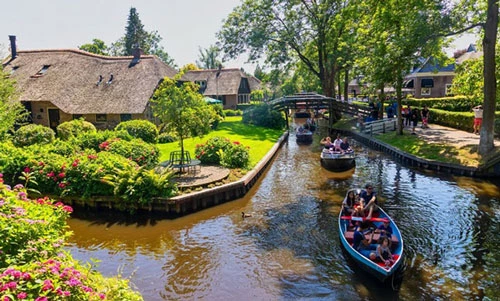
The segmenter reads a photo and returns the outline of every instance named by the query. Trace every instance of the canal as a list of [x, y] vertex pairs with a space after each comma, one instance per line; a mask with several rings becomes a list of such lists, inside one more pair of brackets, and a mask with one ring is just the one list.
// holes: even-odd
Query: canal
[[[119, 275], [129, 279], [146, 300], [279, 300], [307, 299], [322, 300], [473, 300], [494, 299], [500, 277], [500, 197], [499, 182], [423, 173], [400, 165], [385, 155], [352, 141], [358, 156], [355, 170], [338, 174], [323, 170], [319, 162], [320, 136], [316, 134], [312, 145], [297, 145], [293, 133], [277, 155], [273, 163], [259, 181], [244, 198], [173, 220], [156, 217], [129, 218], [120, 216], [101, 216], [89, 213], [75, 213], [69, 224], [74, 234], [68, 248], [77, 259], [84, 261], [97, 260], [97, 270], [108, 276]], [[363, 273], [343, 254], [338, 234], [337, 221], [340, 204], [348, 188], [364, 186], [368, 182], [372, 183], [382, 201], [382, 206], [393, 218], [400, 228], [405, 242], [405, 270], [400, 289], [395, 291]], [[242, 219], [242, 212], [253, 215]]]

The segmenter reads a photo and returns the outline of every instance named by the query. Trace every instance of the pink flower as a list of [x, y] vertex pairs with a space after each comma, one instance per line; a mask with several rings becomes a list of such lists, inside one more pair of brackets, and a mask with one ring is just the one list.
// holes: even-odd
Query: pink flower
[[62, 172], [58, 174], [59, 179], [60, 178], [64, 178], [65, 177], [65, 173], [63, 172]]
[[27, 297], [27, 293], [25, 292], [21, 292], [17, 294], [17, 298], [20, 299], [26, 299]]
[[14, 290], [17, 288], [17, 283], [14, 281], [12, 281], [6, 284], [6, 285], [9, 289]]
[[3, 301], [9, 301], [12, 299], [8, 296], [4, 296], [2, 300]]
[[70, 213], [74, 212], [73, 211], [73, 208], [70, 206], [65, 205], [62, 209], [67, 212]]
[[25, 167], [24, 170], [24, 172], [29, 173], [31, 171], [29, 167]]
[[52, 171], [48, 173], [47, 176], [48, 177], [52, 178], [53, 176], [54, 178], [55, 173]]
[[44, 279], [44, 284], [42, 288], [42, 291], [53, 290], [54, 288], [54, 287], [51, 280], [49, 279], [45, 280]]
[[41, 296], [37, 298], [36, 297], [35, 301], [48, 301], [48, 298], [44, 296]]
[[43, 166], [46, 164], [44, 162], [40, 161], [38, 164], [38, 166]]
[[59, 188], [65, 188], [66, 186], [66, 184], [64, 183], [60, 183], [58, 184]]
[[31, 275], [29, 273], [25, 272], [22, 274], [22, 279], [25, 280], [29, 280], [31, 279]]
[[72, 286], [76, 286], [82, 283], [77, 279], [75, 278], [70, 278], [69, 280], [65, 282], [67, 285]]
[[106, 298], [105, 294], [101, 293], [99, 293], [99, 298], [103, 300]]

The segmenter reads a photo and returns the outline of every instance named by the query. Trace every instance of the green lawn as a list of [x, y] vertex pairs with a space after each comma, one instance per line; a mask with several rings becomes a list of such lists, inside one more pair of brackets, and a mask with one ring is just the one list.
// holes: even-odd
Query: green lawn
[[[205, 143], [209, 138], [218, 136], [227, 138], [233, 141], [239, 141], [242, 145], [250, 147], [250, 168], [253, 168], [271, 148], [277, 141], [279, 137], [283, 134], [283, 130], [277, 130], [243, 124], [241, 121], [242, 117], [240, 116], [236, 116], [232, 117], [227, 117], [224, 121], [220, 123], [217, 130], [213, 131], [201, 138], [198, 137], [185, 139], [184, 142], [184, 148], [191, 153], [191, 157], [194, 157], [195, 147], [198, 144]], [[160, 150], [160, 162], [167, 160], [169, 160], [169, 155], [171, 151], [180, 150], [179, 140], [174, 142], [163, 144], [157, 144]]]

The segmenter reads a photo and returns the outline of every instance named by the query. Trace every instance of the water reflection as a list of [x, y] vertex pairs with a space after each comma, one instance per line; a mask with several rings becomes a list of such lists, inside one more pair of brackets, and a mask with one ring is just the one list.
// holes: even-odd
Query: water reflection
[[[355, 169], [339, 174], [324, 170], [320, 165], [319, 156], [321, 135], [315, 135], [313, 144], [308, 146], [297, 145], [292, 136], [280, 151], [272, 165], [254, 188], [244, 198], [174, 220], [148, 216], [137, 220], [118, 216], [111, 219], [88, 215], [75, 216], [69, 223], [75, 234], [69, 248], [79, 259], [99, 258], [101, 262], [98, 269], [107, 275], [115, 275], [119, 271], [133, 282], [147, 300], [194, 299], [217, 300], [265, 300], [310, 298], [330, 300], [361, 299], [371, 300], [388, 299], [414, 300], [416, 295], [422, 300], [481, 299], [485, 296], [493, 297], [495, 279], [500, 278], [498, 252], [499, 242], [499, 189], [496, 182], [424, 174], [404, 167], [382, 154], [351, 141], [358, 155]], [[347, 188], [364, 186], [368, 182], [372, 183], [382, 200], [382, 205], [398, 224], [405, 241], [407, 269], [400, 292], [394, 292], [358, 270], [342, 252], [336, 221], [340, 204]], [[252, 217], [243, 219], [240, 212], [252, 212]]]

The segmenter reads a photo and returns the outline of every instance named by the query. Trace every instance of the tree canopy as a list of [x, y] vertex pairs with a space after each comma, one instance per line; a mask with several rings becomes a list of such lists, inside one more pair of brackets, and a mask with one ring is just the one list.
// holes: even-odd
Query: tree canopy
[[173, 79], [166, 77], [155, 92], [151, 101], [154, 115], [160, 119], [165, 129], [175, 133], [179, 139], [182, 154], [184, 154], [184, 150], [183, 139], [196, 136], [202, 136], [211, 130], [211, 125], [218, 117], [214, 109], [204, 101], [204, 97], [198, 92], [199, 86], [191, 82], [182, 82], [178, 81], [181, 75], [177, 74]]
[[13, 130], [15, 125], [23, 121], [27, 118], [28, 114], [23, 105], [16, 98], [15, 82], [9, 78], [7, 74], [3, 70], [0, 65], [0, 140], [4, 139], [7, 133]]
[[78, 47], [81, 50], [87, 51], [88, 52], [97, 54], [102, 55], [108, 55], [108, 48], [105, 43], [105, 42], [99, 39], [95, 38], [91, 43], [84, 44]]
[[220, 50], [217, 46], [211, 45], [209, 48], [205, 49], [199, 48], [199, 60], [195, 62], [199, 68], [204, 69], [217, 69], [222, 63], [219, 59], [220, 54]]

